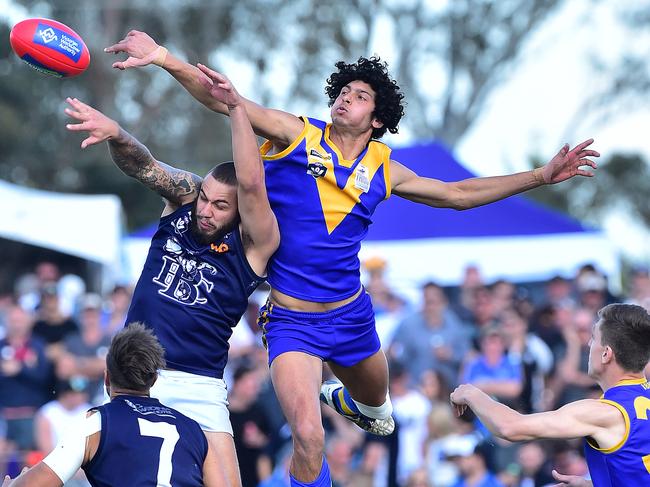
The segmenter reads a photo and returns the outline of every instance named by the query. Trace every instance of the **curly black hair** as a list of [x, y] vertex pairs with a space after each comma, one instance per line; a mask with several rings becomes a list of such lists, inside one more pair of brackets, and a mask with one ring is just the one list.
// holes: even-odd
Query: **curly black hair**
[[382, 62], [379, 57], [374, 56], [370, 58], [360, 57], [356, 63], [350, 64], [340, 61], [335, 64], [338, 72], [332, 73], [328, 79], [325, 92], [329, 98], [328, 106], [332, 106], [344, 86], [353, 81], [362, 81], [369, 84], [375, 92], [375, 110], [373, 114], [377, 119], [383, 123], [383, 127], [373, 129], [372, 138], [379, 139], [388, 131], [394, 134], [398, 132], [398, 124], [404, 114], [403, 96], [396, 81], [390, 78], [386, 62]]

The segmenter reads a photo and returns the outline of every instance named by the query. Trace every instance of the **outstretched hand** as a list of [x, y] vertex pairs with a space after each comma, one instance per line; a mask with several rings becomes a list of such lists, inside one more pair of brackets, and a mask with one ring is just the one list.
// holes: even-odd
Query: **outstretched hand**
[[552, 487], [592, 487], [592, 482], [583, 478], [583, 477], [571, 475], [565, 475], [561, 474], [555, 470], [552, 470], [552, 475], [554, 479], [560, 482]]
[[124, 39], [115, 44], [104, 49], [105, 52], [117, 54], [123, 52], [130, 56], [125, 60], [113, 63], [111, 67], [123, 70], [133, 67], [141, 67], [154, 63], [162, 65], [164, 59], [160, 59], [167, 51], [161, 52], [164, 48], [160, 46], [146, 33], [135, 30], [131, 30]]
[[450, 403], [454, 410], [457, 417], [462, 416], [465, 412], [468, 406], [467, 394], [475, 387], [469, 384], [460, 384], [450, 395]]
[[546, 165], [541, 168], [541, 174], [546, 184], [553, 184], [561, 182], [576, 176], [592, 177], [594, 173], [581, 167], [588, 166], [594, 169], [598, 168], [596, 163], [589, 159], [589, 157], [600, 157], [599, 152], [586, 148], [593, 143], [593, 139], [588, 139], [575, 147], [575, 148], [569, 151], [569, 145], [565, 144], [562, 148]]
[[230, 108], [238, 106], [243, 100], [228, 78], [222, 74], [215, 71], [202, 64], [198, 63], [197, 66], [201, 73], [199, 73], [199, 81], [209, 94], [218, 101], [225, 104]]
[[88, 132], [89, 136], [81, 142], [81, 148], [84, 149], [89, 146], [97, 144], [118, 136], [120, 129], [119, 124], [102, 113], [77, 99], [68, 97], [66, 101], [73, 108], [66, 108], [65, 113], [71, 117], [81, 122], [76, 124], [67, 124], [66, 128], [71, 131], [84, 131]]

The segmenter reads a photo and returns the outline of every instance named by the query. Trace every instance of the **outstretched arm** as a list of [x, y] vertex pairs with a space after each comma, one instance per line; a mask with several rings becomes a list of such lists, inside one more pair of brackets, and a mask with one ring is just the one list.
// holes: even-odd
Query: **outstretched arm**
[[625, 433], [625, 423], [622, 414], [614, 407], [597, 400], [586, 399], [567, 404], [559, 409], [552, 411], [524, 415], [494, 400], [475, 386], [468, 384], [461, 384], [450, 396], [451, 403], [460, 417], [468, 406], [491, 433], [498, 437], [511, 441], [522, 441], [545, 438], [550, 439], [564, 439], [590, 437], [596, 440], [602, 449], [615, 446]]
[[[153, 64], [157, 64], [169, 72], [196, 99], [210, 109], [225, 115], [230, 115], [227, 105], [207, 93], [201, 80], [205, 80], [207, 76], [196, 67], [177, 58], [163, 47], [158, 45], [149, 35], [143, 32], [132, 30], [119, 42], [106, 48], [104, 52], [117, 53], [124, 52], [130, 56], [125, 60], [113, 63], [113, 67], [121, 70]], [[283, 148], [291, 144], [301, 132], [304, 125], [298, 117], [283, 111], [265, 108], [249, 100], [242, 98], [247, 110], [250, 121], [256, 134], [272, 141], [276, 146]]]
[[586, 166], [596, 169], [596, 164], [588, 157], [599, 157], [599, 153], [586, 148], [593, 143], [593, 139], [588, 139], [571, 150], [566, 144], [545, 166], [529, 171], [503, 176], [475, 178], [449, 183], [419, 176], [409, 169], [395, 161], [391, 161], [390, 167], [392, 192], [406, 199], [436, 207], [444, 207], [462, 210], [480, 206], [547, 184], [554, 184], [576, 176], [592, 177], [593, 172], [580, 168]]
[[231, 122], [233, 156], [238, 184], [238, 207], [243, 232], [251, 243], [247, 249], [247, 256], [254, 270], [260, 275], [265, 273], [266, 263], [279, 244], [279, 232], [277, 222], [269, 203], [265, 185], [264, 169], [259, 152], [256, 138], [247, 115], [245, 103], [231, 83], [226, 77], [200, 64], [198, 68], [206, 77], [201, 79], [205, 90], [213, 97], [227, 106]]
[[125, 174], [136, 179], [163, 197], [166, 202], [165, 214], [170, 213], [179, 207], [194, 200], [198, 193], [202, 179], [198, 176], [190, 172], [178, 169], [156, 160], [145, 146], [118, 125], [119, 124], [99, 111], [80, 101], [75, 98], [67, 98], [70, 108], [65, 109], [66, 114], [80, 122], [76, 124], [67, 124], [67, 130], [87, 132], [89, 136], [81, 142], [83, 150], [87, 147], [107, 141], [112, 158], [115, 163]]

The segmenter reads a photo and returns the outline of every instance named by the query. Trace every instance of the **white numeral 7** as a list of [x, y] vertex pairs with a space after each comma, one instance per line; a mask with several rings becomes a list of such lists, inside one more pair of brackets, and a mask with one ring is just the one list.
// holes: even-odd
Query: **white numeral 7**
[[158, 437], [164, 439], [159, 454], [159, 459], [157, 477], [157, 487], [171, 487], [172, 466], [172, 457], [176, 444], [179, 439], [179, 435], [175, 425], [163, 422], [152, 422], [138, 417], [139, 428], [141, 436]]

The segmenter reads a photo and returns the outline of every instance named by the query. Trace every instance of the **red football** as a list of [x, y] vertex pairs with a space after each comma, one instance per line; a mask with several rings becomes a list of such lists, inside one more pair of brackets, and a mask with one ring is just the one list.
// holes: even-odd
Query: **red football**
[[75, 31], [63, 24], [53, 20], [41, 18], [32, 18], [17, 23], [12, 29], [10, 35], [10, 43], [15, 53], [23, 60], [38, 71], [58, 77], [69, 77], [79, 75], [89, 66], [90, 58], [88, 48], [82, 39]]

